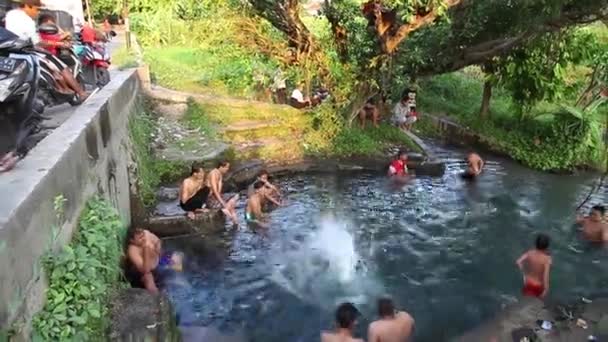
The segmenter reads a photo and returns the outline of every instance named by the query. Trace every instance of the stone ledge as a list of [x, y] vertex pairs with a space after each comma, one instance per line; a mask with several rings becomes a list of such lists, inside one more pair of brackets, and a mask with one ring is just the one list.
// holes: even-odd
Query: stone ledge
[[143, 289], [129, 288], [120, 291], [110, 302], [110, 317], [109, 340], [114, 341], [180, 341], [179, 332], [176, 326], [174, 315], [171, 305], [168, 299], [163, 295], [156, 296]]
[[[32, 316], [43, 306], [44, 300], [45, 277], [38, 261], [47, 250], [59, 248], [70, 240], [85, 202], [92, 195], [97, 193], [109, 199], [118, 210], [126, 224], [130, 223], [129, 187], [130, 141], [128, 131], [128, 119], [135, 106], [140, 84], [135, 69], [114, 72], [112, 81], [75, 110], [74, 114], [44, 139], [20, 162], [15, 170], [0, 177], [0, 187], [7, 195], [0, 203], [0, 241], [4, 242], [0, 249], [0, 272], [6, 276], [0, 278], [0, 329], [6, 329], [13, 323], [24, 326], [16, 340], [29, 340], [30, 322]], [[62, 220], [58, 220], [54, 202], [58, 195], [65, 199]]]
[[146, 228], [159, 237], [174, 237], [174, 236], [191, 234], [200, 232], [203, 233], [215, 232], [216, 225], [208, 223], [220, 222], [224, 219], [224, 215], [218, 210], [211, 210], [208, 212], [198, 214], [195, 220], [189, 219], [186, 215], [172, 216], [157, 216], [149, 218], [146, 224]]

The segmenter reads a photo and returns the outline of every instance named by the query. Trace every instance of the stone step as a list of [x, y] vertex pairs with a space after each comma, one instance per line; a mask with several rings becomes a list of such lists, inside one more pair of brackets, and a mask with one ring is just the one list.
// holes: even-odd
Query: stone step
[[268, 122], [249, 120], [243, 120], [224, 127], [220, 129], [221, 132], [226, 133], [238, 132], [259, 130], [269, 128], [276, 128], [282, 125], [278, 122], [274, 121]]
[[230, 149], [230, 145], [222, 142], [208, 142], [207, 146], [196, 146], [190, 150], [184, 150], [177, 146], [168, 146], [164, 149], [157, 151], [159, 158], [171, 161], [194, 162], [202, 162], [211, 161], [222, 158], [222, 156], [228, 153]]

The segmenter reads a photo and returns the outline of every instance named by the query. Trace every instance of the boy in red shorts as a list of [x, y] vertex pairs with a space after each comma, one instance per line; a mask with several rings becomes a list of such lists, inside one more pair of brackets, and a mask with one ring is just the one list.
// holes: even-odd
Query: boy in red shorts
[[524, 275], [524, 286], [522, 291], [524, 296], [528, 296], [544, 298], [548, 292], [549, 286], [549, 275], [552, 262], [552, 258], [549, 254], [548, 250], [550, 239], [546, 234], [539, 234], [536, 239], [536, 248], [528, 251], [521, 256], [516, 262], [518, 266], [522, 271]]

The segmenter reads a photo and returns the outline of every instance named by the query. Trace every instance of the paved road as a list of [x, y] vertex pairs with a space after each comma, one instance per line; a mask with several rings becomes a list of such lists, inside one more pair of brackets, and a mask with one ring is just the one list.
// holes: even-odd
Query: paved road
[[[78, 107], [73, 107], [67, 104], [51, 107], [45, 109], [44, 116], [49, 119], [42, 122], [41, 131], [28, 141], [30, 149], [64, 122], [75, 112]], [[2, 155], [12, 148], [15, 140], [15, 133], [11, 127], [0, 116], [0, 156]], [[124, 45], [124, 35], [120, 34], [107, 45], [111, 52], [117, 50]], [[2, 113], [2, 109], [0, 106], [0, 113]], [[113, 73], [111, 68], [111, 70], [111, 76]]]

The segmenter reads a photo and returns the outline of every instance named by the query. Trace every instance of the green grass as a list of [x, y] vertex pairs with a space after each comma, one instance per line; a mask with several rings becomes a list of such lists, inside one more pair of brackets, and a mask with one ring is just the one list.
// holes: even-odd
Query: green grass
[[[156, 83], [165, 87], [186, 92], [201, 93], [247, 97], [253, 95], [254, 81], [254, 69], [264, 67], [265, 62], [262, 58], [255, 55], [248, 55], [246, 51], [231, 44], [212, 47], [189, 47], [175, 46], [149, 47], [145, 49], [144, 58], [150, 66], [153, 78]], [[267, 70], [268, 75], [271, 70]]]
[[356, 156], [367, 156], [386, 155], [386, 148], [394, 146], [406, 147], [410, 151], [421, 152], [420, 148], [407, 137], [402, 131], [395, 127], [387, 124], [383, 124], [376, 128], [368, 127], [367, 129], [355, 128], [348, 128], [341, 131], [334, 141], [333, 150], [334, 154], [341, 157]]
[[134, 52], [131, 50], [130, 52], [126, 47], [122, 47], [116, 51], [112, 53], [112, 63], [117, 66], [121, 70], [137, 67], [138, 65], [137, 59]]

